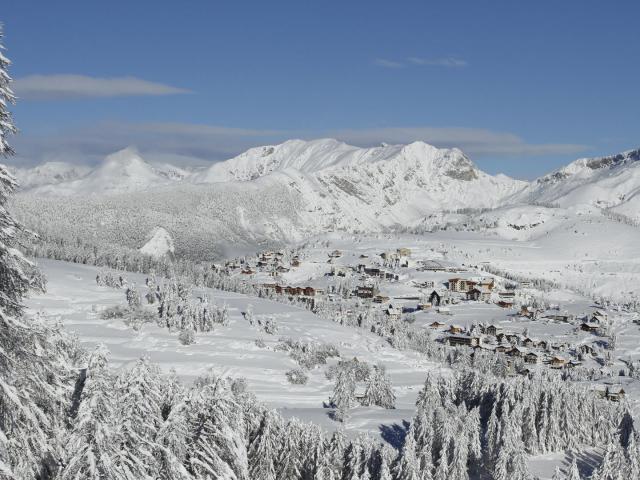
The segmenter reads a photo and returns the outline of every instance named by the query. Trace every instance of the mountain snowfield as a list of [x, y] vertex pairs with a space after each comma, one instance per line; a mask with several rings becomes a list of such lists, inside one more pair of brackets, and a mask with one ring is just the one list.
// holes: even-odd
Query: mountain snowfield
[[640, 148], [618, 154], [604, 157], [579, 159], [564, 167], [534, 181], [521, 192], [515, 195], [514, 199], [524, 202], [534, 201], [544, 203], [552, 203], [564, 208], [579, 205], [590, 205], [602, 208], [607, 208], [640, 221]]
[[610, 212], [626, 216], [631, 223], [640, 221], [640, 150], [594, 159], [581, 159], [530, 183], [483, 172], [458, 149], [440, 149], [421, 142], [360, 149], [330, 138], [310, 141], [292, 140], [276, 145], [253, 148], [233, 158], [195, 172], [147, 161], [132, 147], [115, 153], [91, 170], [62, 163], [50, 163], [31, 169], [18, 169], [16, 173], [23, 186], [13, 205], [17, 213], [29, 226], [43, 228], [43, 213], [51, 213], [51, 231], [63, 231], [81, 238], [99, 236], [108, 242], [138, 249], [144, 246], [160, 227], [175, 244], [176, 254], [204, 258], [259, 245], [297, 242], [327, 231], [370, 233], [407, 229], [430, 230], [449, 228], [475, 230], [513, 240], [534, 240], [550, 233], [569, 219], [584, 220]]

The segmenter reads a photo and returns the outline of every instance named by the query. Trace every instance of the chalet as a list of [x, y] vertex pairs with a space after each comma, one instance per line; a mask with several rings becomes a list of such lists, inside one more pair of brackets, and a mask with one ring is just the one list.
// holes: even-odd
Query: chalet
[[407, 248], [402, 247], [397, 249], [397, 253], [399, 256], [406, 257], [410, 257], [412, 252], [409, 248]]
[[618, 402], [625, 397], [625, 391], [621, 385], [596, 385], [594, 389], [598, 395], [611, 401]]
[[489, 300], [491, 295], [490, 291], [483, 288], [473, 288], [466, 292], [466, 299], [474, 301], [485, 301]]
[[528, 337], [525, 337], [521, 342], [522, 346], [523, 346], [527, 348], [531, 348], [535, 346], [536, 345], [536, 341]]
[[472, 301], [479, 301], [481, 296], [481, 292], [480, 290], [476, 288], [472, 288], [472, 289], [466, 292], [466, 299]]
[[498, 294], [501, 299], [511, 299], [515, 298], [515, 292], [511, 291], [502, 291], [498, 293]]
[[591, 319], [590, 318], [591, 323], [596, 323], [601, 324], [606, 322], [608, 317], [607, 315], [600, 311], [597, 311], [592, 314]]
[[447, 324], [437, 321], [433, 321], [429, 326], [429, 327], [434, 328], [440, 328], [446, 325]]
[[376, 303], [380, 303], [380, 304], [388, 302], [391, 299], [387, 296], [381, 295], [377, 295], [373, 297], [373, 302]]
[[520, 312], [519, 311], [519, 316], [531, 319], [535, 318], [535, 310], [531, 309], [530, 308], [526, 306], [522, 306]]
[[495, 352], [500, 353], [504, 353], [512, 348], [511, 345], [506, 345], [501, 343], [495, 347]]
[[541, 349], [543, 350], [547, 350], [549, 346], [548, 342], [544, 340], [542, 340], [537, 342], [536, 343], [536, 347]]
[[499, 307], [506, 309], [509, 309], [513, 307], [513, 302], [509, 302], [503, 301], [502, 300], [496, 303]]
[[362, 254], [358, 257], [362, 259], [368, 258], [368, 255], [364, 254]]
[[365, 267], [364, 266], [363, 271], [366, 275], [374, 277], [380, 277], [382, 272], [380, 268], [374, 267]]
[[429, 302], [420, 302], [422, 303], [418, 303], [416, 309], [420, 311], [424, 311], [430, 309], [432, 306], [433, 305]]
[[286, 273], [290, 271], [290, 268], [289, 268], [285, 266], [281, 265], [277, 267], [276, 270], [279, 273]]
[[305, 287], [302, 292], [304, 296], [315, 296], [318, 292], [315, 288], [311, 287], [307, 286], [309, 287]]
[[495, 286], [495, 282], [493, 278], [483, 278], [479, 283], [480, 287], [485, 289], [491, 291], [493, 290]]
[[392, 318], [393, 319], [399, 319], [401, 316], [401, 310], [396, 308], [391, 305], [384, 310], [384, 311], [388, 317]]
[[458, 325], [451, 325], [448, 331], [449, 333], [454, 334], [459, 334], [463, 332], [464, 330], [464, 328], [462, 326]]
[[438, 313], [445, 315], [451, 315], [451, 310], [447, 307], [438, 307], [437, 310]]
[[553, 313], [555, 314], [550, 314], [545, 316], [545, 318], [551, 319], [557, 321], [568, 323], [569, 323], [574, 320], [575, 317], [572, 315], [564, 313], [562, 314], [557, 313], [559, 314]]
[[241, 273], [247, 275], [251, 275], [255, 273], [255, 271], [248, 266], [246, 266], [246, 267], [242, 269]]
[[429, 303], [434, 306], [440, 306], [441, 301], [441, 297], [435, 290], [430, 294], [429, 299]]
[[524, 359], [525, 363], [532, 364], [538, 364], [540, 359], [539, 355], [534, 352], [527, 352], [529, 353], [525, 354]]
[[335, 250], [328, 254], [330, 258], [339, 258], [342, 256], [342, 252], [339, 250]]
[[486, 327], [485, 332], [486, 334], [494, 336], [494, 337], [498, 335], [503, 333], [503, 328], [495, 325], [490, 325]]
[[442, 272], [446, 271], [446, 267], [444, 267], [441, 263], [434, 260], [427, 260], [422, 262], [422, 265], [419, 270], [423, 271]]
[[477, 284], [477, 282], [467, 279], [459, 278], [450, 278], [448, 281], [448, 287], [450, 291], [461, 293], [465, 293], [469, 291], [474, 288]]
[[589, 322], [583, 322], [580, 327], [582, 331], [593, 333], [596, 333], [600, 327], [600, 325], [598, 324], [593, 323]]
[[558, 369], [563, 368], [567, 365], [567, 360], [562, 357], [558, 356], [554, 356], [550, 359], [549, 364], [551, 368], [553, 368]]
[[522, 349], [516, 346], [515, 346], [505, 352], [507, 356], [518, 357], [522, 357], [525, 355], [525, 351]]
[[301, 264], [300, 260], [296, 257], [294, 257], [291, 262], [291, 266], [294, 267], [299, 267]]
[[303, 294], [304, 289], [302, 287], [298, 287], [288, 286], [284, 288], [284, 293], [289, 295], [296, 296]]
[[398, 281], [400, 277], [398, 274], [394, 274], [393, 272], [381, 272], [383, 273], [382, 277], [388, 280]]
[[609, 400], [616, 402], [620, 401], [625, 395], [625, 392], [622, 386], [609, 386], [606, 390], [605, 397]]
[[359, 298], [373, 298], [376, 293], [375, 292], [375, 287], [371, 286], [359, 286], [356, 288], [355, 295]]
[[461, 335], [453, 334], [446, 337], [446, 340], [450, 346], [467, 346], [476, 347], [480, 346], [481, 340], [479, 336]]
[[518, 334], [514, 333], [510, 333], [505, 335], [507, 341], [513, 345], [517, 345], [520, 344], [521, 340], [521, 336]]
[[330, 270], [326, 275], [329, 276], [336, 276], [345, 277], [350, 270], [350, 267], [337, 265], [333, 265]]

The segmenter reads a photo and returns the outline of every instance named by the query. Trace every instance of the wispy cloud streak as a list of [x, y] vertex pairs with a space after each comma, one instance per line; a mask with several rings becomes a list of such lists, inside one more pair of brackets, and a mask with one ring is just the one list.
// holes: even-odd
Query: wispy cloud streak
[[12, 86], [18, 97], [29, 100], [55, 100], [79, 98], [97, 98], [131, 96], [156, 96], [192, 93], [189, 90], [168, 85], [149, 81], [130, 76], [107, 78], [70, 74], [55, 74], [51, 75], [30, 75], [16, 79]]

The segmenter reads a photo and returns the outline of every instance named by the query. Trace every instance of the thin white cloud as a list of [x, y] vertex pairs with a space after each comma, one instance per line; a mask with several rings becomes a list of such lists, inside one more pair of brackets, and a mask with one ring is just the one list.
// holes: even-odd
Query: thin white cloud
[[13, 84], [13, 89], [17, 96], [23, 99], [34, 100], [51, 100], [75, 98], [96, 98], [130, 96], [156, 96], [191, 93], [189, 90], [128, 76], [122, 77], [105, 78], [71, 74], [53, 74], [51, 75], [31, 75], [16, 79]]
[[381, 58], [376, 58], [373, 62], [374, 65], [379, 67], [396, 69], [394, 68], [402, 68], [405, 66], [403, 63], [389, 60]]
[[433, 59], [416, 57], [410, 57], [406, 60], [414, 65], [421, 66], [437, 66], [453, 68], [457, 68], [464, 67], [468, 66], [468, 62], [462, 59], [454, 57], [438, 58]]
[[468, 61], [455, 57], [432, 58], [410, 57], [404, 61], [400, 61], [378, 58], [373, 61], [374, 65], [379, 67], [395, 69], [411, 66], [420, 66], [452, 68], [459, 68], [468, 66]]
[[576, 154], [589, 150], [589, 146], [581, 144], [563, 143], [531, 143], [527, 142], [519, 136], [512, 133], [494, 131], [485, 129], [454, 127], [389, 127], [387, 128], [359, 129], [350, 129], [333, 132], [334, 136], [347, 142], [362, 146], [373, 145], [381, 142], [394, 143], [409, 143], [415, 141], [422, 141], [439, 147], [458, 148], [473, 156], [539, 156]]

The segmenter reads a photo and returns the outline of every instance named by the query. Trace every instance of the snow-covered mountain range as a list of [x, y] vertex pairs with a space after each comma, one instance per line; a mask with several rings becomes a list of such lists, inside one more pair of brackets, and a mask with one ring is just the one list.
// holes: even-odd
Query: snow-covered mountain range
[[[421, 142], [404, 145], [383, 145], [372, 148], [357, 148], [330, 138], [310, 141], [292, 140], [276, 145], [253, 148], [233, 158], [194, 172], [146, 161], [135, 149], [126, 149], [109, 156], [96, 168], [76, 167], [62, 163], [50, 163], [31, 169], [17, 169], [16, 174], [23, 187], [15, 202], [17, 211], [33, 223], [47, 209], [66, 212], [56, 227], [122, 242], [143, 245], [158, 227], [164, 228], [175, 241], [177, 254], [184, 249], [186, 236], [204, 250], [223, 242], [233, 244], [296, 241], [326, 231], [371, 232], [433, 224], [443, 213], [473, 209], [512, 209], [509, 214], [528, 219], [539, 215], [540, 204], [565, 209], [605, 209], [640, 221], [640, 150], [594, 159], [581, 159], [532, 182], [516, 180], [503, 175], [490, 175], [482, 171], [458, 149], [440, 149]], [[463, 218], [457, 225], [476, 224]]]

